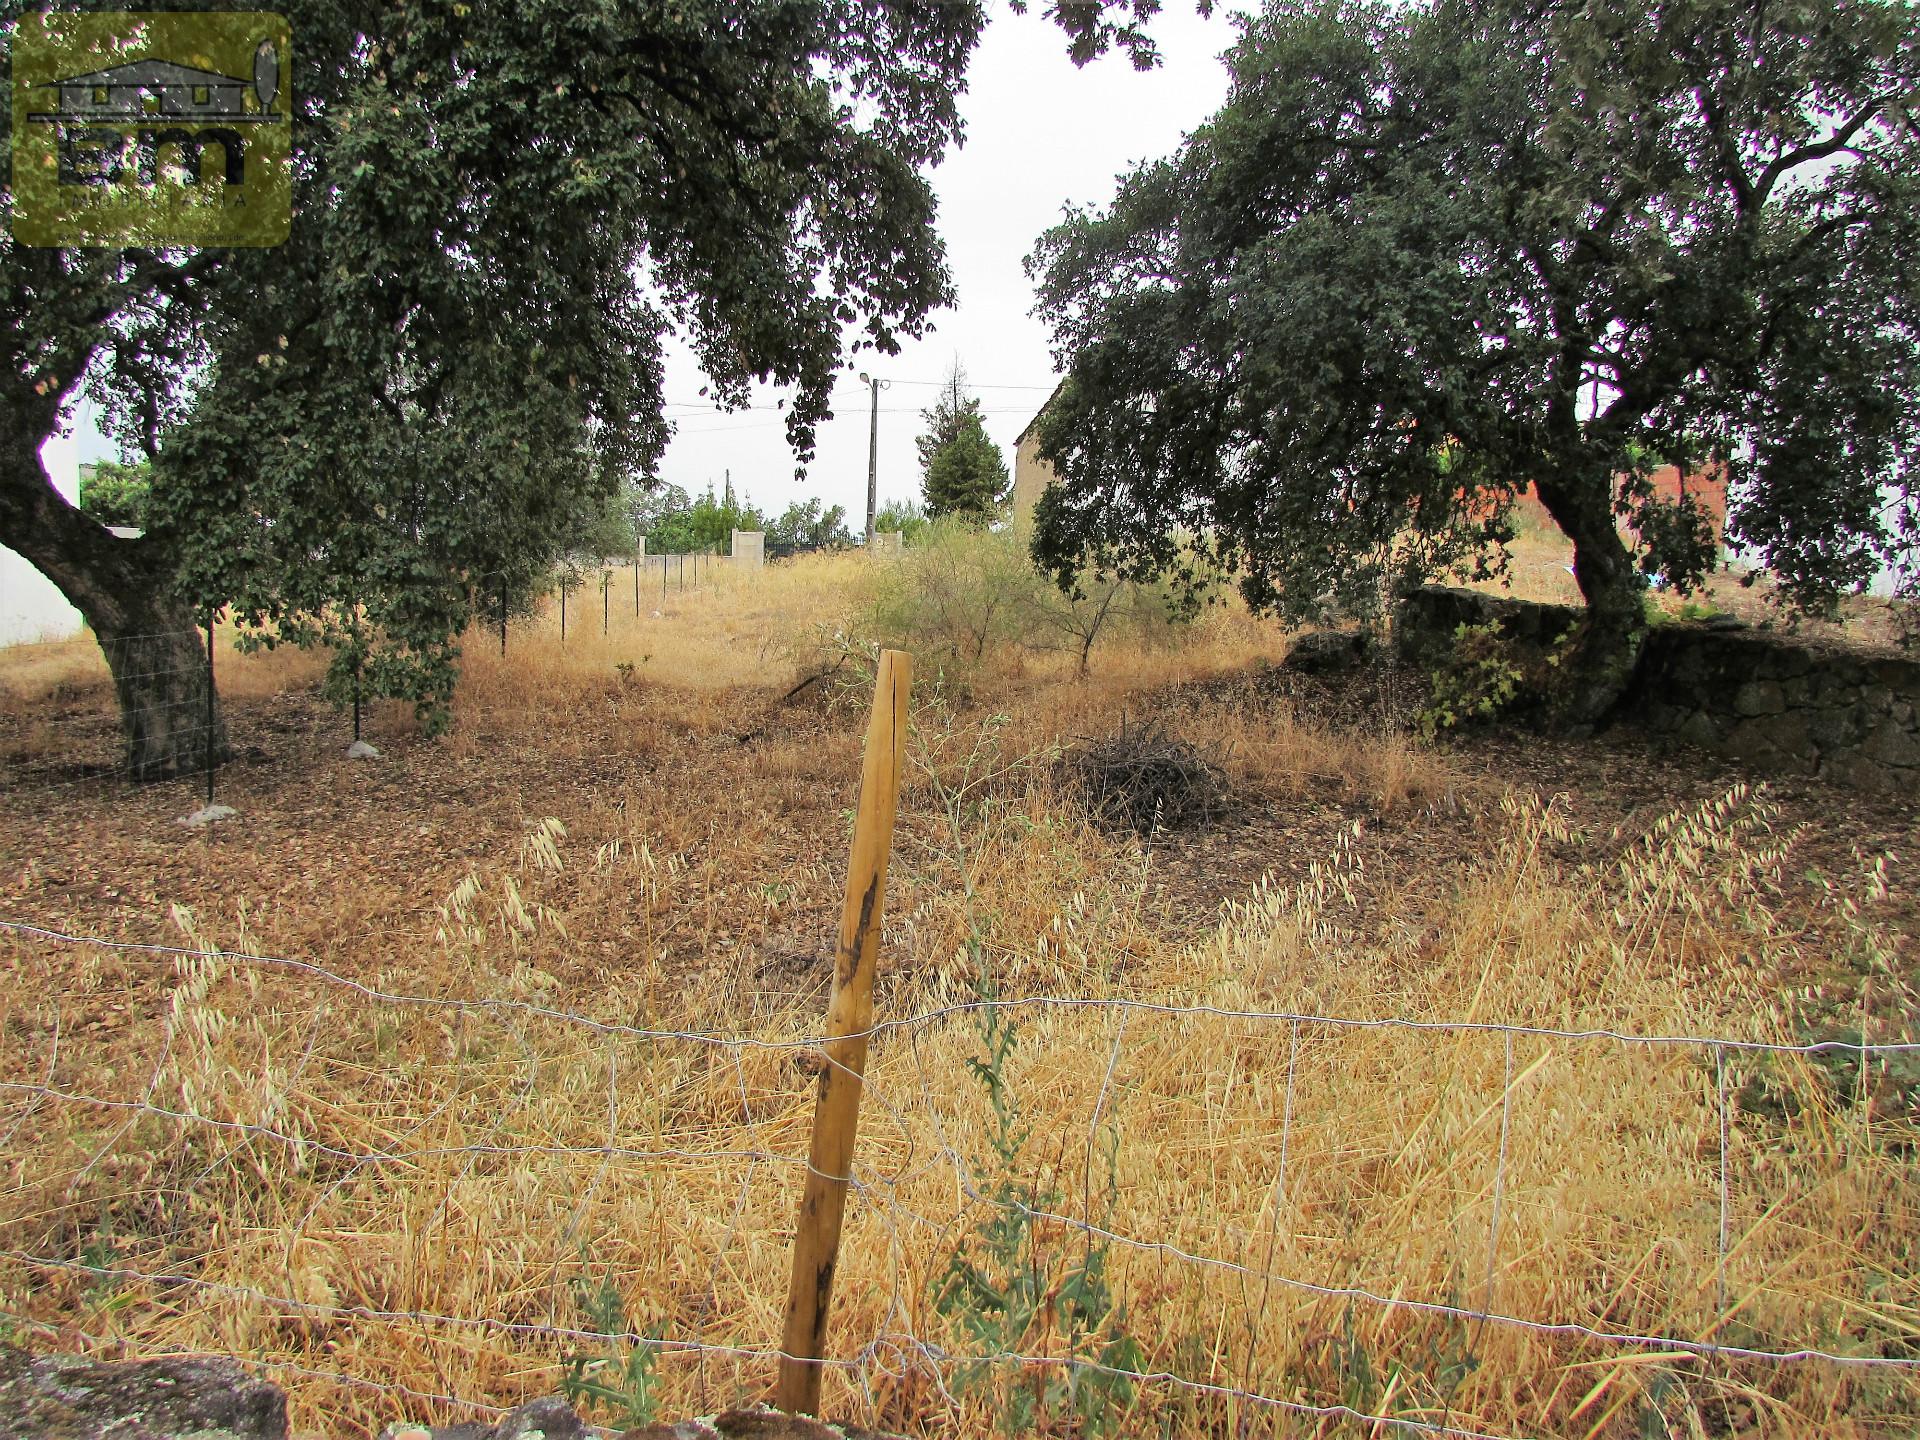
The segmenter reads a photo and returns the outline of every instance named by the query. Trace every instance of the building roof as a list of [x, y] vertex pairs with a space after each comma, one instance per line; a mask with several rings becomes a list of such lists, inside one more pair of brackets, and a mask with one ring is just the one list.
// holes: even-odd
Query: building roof
[[1032, 418], [1015, 439], [1016, 448], [1023, 443], [1045, 413], [1059, 396], [1066, 383], [1066, 377], [1062, 377]]
[[129, 62], [100, 71], [65, 77], [47, 83], [60, 86], [75, 85], [116, 87], [123, 86], [147, 87], [159, 85], [222, 86], [243, 86], [251, 83], [219, 72], [208, 71], [157, 58], [148, 58]]

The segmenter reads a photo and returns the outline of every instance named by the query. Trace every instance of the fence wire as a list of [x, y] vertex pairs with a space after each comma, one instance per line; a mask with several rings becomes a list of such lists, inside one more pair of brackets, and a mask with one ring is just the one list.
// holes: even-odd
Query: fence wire
[[[238, 655], [223, 639], [216, 646], [217, 719], [208, 729], [204, 687], [206, 631], [197, 629], [87, 640], [106, 662], [106, 673], [88, 667], [51, 687], [50, 702], [29, 708], [0, 705], [0, 788], [21, 793], [61, 792], [73, 786], [158, 779], [204, 785], [208, 736], [237, 750], [285, 733], [278, 717], [262, 717], [255, 699], [236, 700], [221, 691], [219, 669]], [[533, 595], [529, 614], [524, 596], [506, 618], [483, 591], [473, 616], [473, 649], [560, 645], [587, 635], [637, 642], [644, 626], [668, 604], [698, 593], [732, 564], [726, 556], [677, 552], [576, 571], [573, 580]], [[117, 688], [181, 690], [149, 683], [177, 678], [186, 682], [188, 698], [150, 698], [142, 706], [141, 726], [183, 759], [163, 777], [137, 761], [116, 697]], [[343, 748], [353, 738], [350, 703], [340, 703], [338, 718], [309, 717], [310, 744], [336, 739]]]
[[[1266, 1372], [1257, 1355], [1289, 1320], [1272, 1313], [1276, 1296], [1344, 1310], [1346, 1329], [1313, 1342], [1331, 1354], [1391, 1320], [1438, 1323], [1461, 1346], [1549, 1342], [1560, 1365], [1674, 1369], [1751, 1388], [1753, 1367], [1906, 1375], [1920, 1369], [1913, 1325], [1871, 1350], [1767, 1341], [1751, 1312], [1763, 1280], [1735, 1293], [1735, 1063], [1852, 1059], [1863, 1068], [1912, 1056], [1920, 1042], [1770, 1042], [1749, 1037], [1336, 1014], [1099, 996], [1032, 995], [943, 1002], [873, 1024], [862, 1143], [848, 1184], [885, 1258], [850, 1295], [827, 1366], [879, 1423], [934, 1423], [962, 1412], [992, 1374], [998, 1407], [1031, 1401], [1093, 1434], [1141, 1404], [1216, 1404], [1315, 1427], [1355, 1424], [1378, 1432], [1511, 1440], [1515, 1434], [1389, 1382], [1352, 1393], [1356, 1359], [1334, 1376]], [[292, 1323], [322, 1323], [359, 1353], [361, 1327], [393, 1332], [399, 1350], [438, 1345], [507, 1383], [521, 1399], [552, 1389], [557, 1365], [626, 1351], [697, 1366], [704, 1400], [710, 1361], [772, 1377], [769, 1276], [784, 1282], [785, 1229], [806, 1163], [804, 1084], [778, 1067], [831, 1065], [823, 1035], [729, 1033], [624, 1022], [518, 997], [414, 994], [299, 958], [88, 935], [2, 918], [0, 932], [24, 952], [167, 966], [176, 984], [145, 1020], [164, 1031], [150, 1065], [117, 1066], [118, 1093], [62, 1079], [100, 1039], [72, 1033], [55, 995], [32, 1044], [15, 1044], [0, 1089], [0, 1164], [19, 1157], [0, 1219], [0, 1274], [24, 1278], [32, 1305], [0, 1286], [0, 1312], [99, 1350], [127, 1340], [98, 1322], [152, 1308], [150, 1355], [192, 1352], [217, 1335], [270, 1371], [377, 1396], [387, 1410], [417, 1417], [442, 1404], [497, 1415], [504, 1397], [314, 1365]], [[1695, 1061], [1711, 1136], [1696, 1147], [1711, 1212], [1697, 1228], [1711, 1295], [1659, 1295], [1655, 1313], [1701, 1315], [1691, 1330], [1608, 1324], [1602, 1315], [1530, 1315], [1496, 1304], [1514, 1218], [1518, 1094], [1561, 1047]], [[1482, 1165], [1447, 1231], [1466, 1250], [1470, 1215], [1484, 1208], [1484, 1263], [1446, 1297], [1298, 1272], [1284, 1260], [1300, 1229], [1300, 1079], [1311, 1050], [1326, 1065], [1342, 1042], [1378, 1034], [1498, 1045], [1472, 1135], [1489, 1132]], [[1227, 1080], [1218, 1113], [1166, 1117], [1152, 1134], [1125, 1133], [1124, 1097], [1155, 1105], [1151, 1084], [1125, 1071], [1154, 1024], [1195, 1029], [1222, 1052], [1236, 1026], [1272, 1035], [1273, 1089], [1260, 1107], [1274, 1159], [1242, 1221], [1215, 1226], [1237, 1255], [1126, 1224], [1118, 1154], [1124, 1139], [1159, 1156], [1191, 1130], [1225, 1125]], [[1083, 1132], [1038, 1137], [1055, 1177], [1078, 1175], [1078, 1205], [1007, 1166], [1013, 1155], [992, 1035], [1013, 1021], [1113, 1026], [1083, 1070], [1092, 1095]], [[395, 1195], [422, 1237], [469, 1224], [448, 1283], [500, 1267], [519, 1276], [490, 1297], [506, 1314], [403, 1301], [433, 1276], [355, 1299], [297, 1283], [299, 1246], [365, 1243], [351, 1227]], [[680, 1223], [718, 1196], [711, 1257], [678, 1257], [667, 1314], [694, 1316], [684, 1333], [636, 1324], [625, 1308], [566, 1324], [559, 1309], [590, 1295], [612, 1223]], [[1155, 1295], [1170, 1316], [1183, 1289], [1242, 1344], [1166, 1365], [1114, 1344], [1128, 1303], [1139, 1320]], [[304, 1022], [302, 1044], [244, 1070], [233, 1037], [261, 1012]], [[991, 1310], [1026, 1281], [976, 1265], [1009, 1235], [1031, 1248], [1033, 1313]], [[441, 1069], [397, 1075], [398, 1019], [409, 1014], [441, 1037]], [[249, 1208], [261, 1188], [294, 1175], [317, 1190], [295, 1224]], [[504, 1138], [507, 1124], [559, 1127], [561, 1102], [591, 1109], [593, 1138]], [[963, 1025], [986, 1034], [989, 1055], [941, 1070], [929, 1051]], [[497, 1235], [469, 1220], [480, 1185], [525, 1200]], [[138, 1233], [85, 1231], [88, 1210], [151, 1213]], [[766, 1143], [703, 1146], [690, 1140], [715, 1116]], [[242, 1232], [263, 1225], [237, 1260], [195, 1227]], [[944, 1309], [954, 1275], [981, 1288], [958, 1322]], [[1903, 1291], [1875, 1313], [1898, 1319], [1920, 1299]], [[632, 1143], [645, 1124], [688, 1143]], [[393, 1143], [352, 1142], [385, 1124], [401, 1130]], [[1686, 1236], [1666, 1236], [1654, 1248], [1684, 1259]], [[220, 985], [245, 986], [246, 1004], [222, 1003]], [[548, 1044], [547, 1030], [581, 1040], [571, 1053]], [[37, 1032], [18, 1012], [7, 1018], [17, 1037]], [[562, 1165], [547, 1195], [541, 1161]], [[515, 1228], [540, 1214], [548, 1234]], [[1116, 1256], [1139, 1264], [1115, 1279]]]

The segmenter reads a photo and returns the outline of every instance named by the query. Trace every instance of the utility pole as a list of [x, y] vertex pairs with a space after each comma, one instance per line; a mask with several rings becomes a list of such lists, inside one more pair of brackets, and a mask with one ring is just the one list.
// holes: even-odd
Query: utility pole
[[866, 515], [865, 543], [870, 547], [872, 543], [877, 507], [877, 431], [878, 397], [881, 390], [890, 387], [891, 382], [870, 376], [865, 372], [860, 372], [858, 380], [869, 385], [871, 389], [870, 447]]

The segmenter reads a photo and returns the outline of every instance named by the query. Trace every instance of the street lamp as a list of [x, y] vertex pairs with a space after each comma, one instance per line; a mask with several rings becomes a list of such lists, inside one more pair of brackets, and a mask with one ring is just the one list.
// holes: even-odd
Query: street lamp
[[861, 383], [869, 385], [871, 392], [870, 444], [865, 536], [867, 544], [870, 548], [873, 540], [877, 505], [877, 430], [878, 396], [881, 389], [890, 388], [891, 382], [870, 376], [865, 372], [860, 372], [858, 377]]

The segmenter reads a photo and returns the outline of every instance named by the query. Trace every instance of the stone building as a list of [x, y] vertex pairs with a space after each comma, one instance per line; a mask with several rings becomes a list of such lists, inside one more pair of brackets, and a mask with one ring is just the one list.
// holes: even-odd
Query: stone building
[[1017, 526], [1029, 524], [1040, 495], [1057, 477], [1053, 467], [1040, 457], [1037, 431], [1040, 419], [1060, 393], [1063, 379], [1016, 440], [1012, 505], [1012, 519]]

